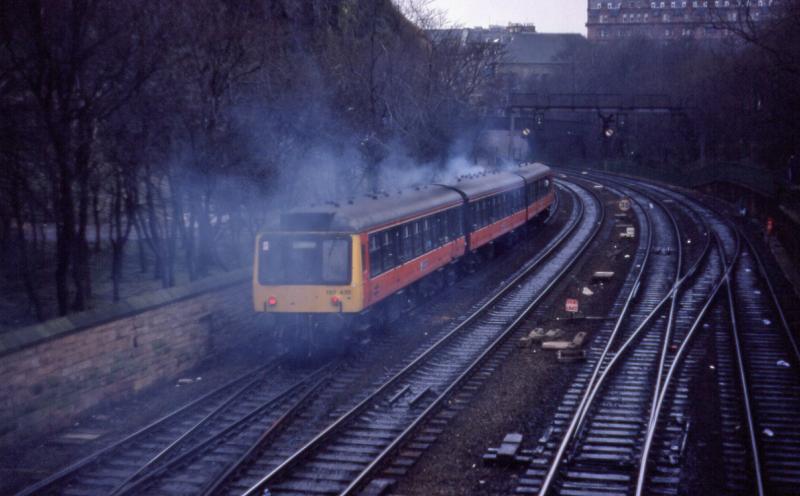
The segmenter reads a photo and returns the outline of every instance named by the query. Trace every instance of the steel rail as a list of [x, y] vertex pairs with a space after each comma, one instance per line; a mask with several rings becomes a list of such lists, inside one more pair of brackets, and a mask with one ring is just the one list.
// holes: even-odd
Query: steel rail
[[595, 238], [603, 224], [605, 216], [602, 204], [597, 196], [592, 193], [600, 207], [601, 217], [587, 241], [575, 255], [572, 259], [530, 304], [523, 311], [480, 356], [476, 358], [460, 376], [424, 411], [400, 434], [360, 473], [339, 496], [352, 496], [393, 452], [397, 450], [436, 409], [469, 377], [475, 372], [478, 368], [513, 332], [528, 316], [531, 312], [552, 289], [571, 269]]
[[161, 417], [142, 428], [128, 435], [122, 439], [108, 446], [85, 457], [50, 476], [21, 490], [14, 496], [28, 496], [41, 493], [45, 489], [62, 481], [84, 467], [96, 461], [101, 457], [131, 441], [152, 431], [181, 414], [216, 395], [256, 374], [269, 372], [278, 368], [285, 355], [280, 355], [274, 361], [256, 368], [241, 375], [170, 413]]
[[[742, 390], [742, 397], [746, 420], [748, 427], [748, 439], [750, 443], [751, 453], [753, 457], [753, 467], [756, 477], [756, 485], [759, 496], [765, 495], [758, 441], [756, 435], [755, 426], [752, 409], [752, 404], [750, 396], [745, 364], [742, 349], [741, 339], [737, 323], [734, 292], [732, 283], [728, 280], [727, 287], [727, 293], [728, 305], [731, 321], [731, 330], [733, 338], [735, 352], [740, 383]], [[755, 253], [751, 246], [751, 253]]]
[[[515, 277], [465, 320], [437, 341], [418, 357], [349, 411], [340, 417], [329, 426], [246, 491], [243, 496], [255, 496], [280, 474], [292, 467], [308, 452], [331, 436], [341, 425], [361, 413], [376, 397], [385, 392], [422, 363], [463, 330], [475, 322], [498, 301], [516, 286], [518, 282], [525, 278], [558, 248], [580, 226], [585, 214], [585, 207], [579, 202], [576, 194], [572, 192], [575, 204], [581, 208], [573, 224], [563, 231], [551, 244], [550, 248], [541, 254], [521, 273]], [[598, 208], [602, 211], [602, 204], [598, 203]]]
[[[673, 378], [689, 347], [691, 340], [722, 287], [730, 284], [730, 275], [740, 252], [740, 244], [739, 237], [736, 238], [736, 248], [731, 263], [727, 265], [724, 247], [719, 237], [715, 234], [716, 242], [723, 265], [723, 272], [722, 276], [712, 289], [704, 305], [701, 309], [675, 355], [667, 373], [662, 389], [659, 394], [653, 412], [652, 420], [646, 431], [645, 442], [640, 459], [635, 496], [642, 496], [645, 490], [647, 465], [649, 456], [666, 395]], [[763, 496], [763, 492], [759, 491], [759, 495]]]

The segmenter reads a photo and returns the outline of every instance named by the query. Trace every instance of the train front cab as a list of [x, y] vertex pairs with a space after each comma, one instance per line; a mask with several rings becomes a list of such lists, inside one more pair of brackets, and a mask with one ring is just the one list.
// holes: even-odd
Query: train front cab
[[364, 308], [364, 264], [359, 236], [355, 234], [323, 232], [286, 232], [277, 231], [262, 233], [257, 239], [253, 288], [254, 307], [256, 311], [274, 314], [280, 320], [309, 318], [314, 317], [318, 324], [324, 316], [332, 317], [333, 323], [340, 321], [343, 315], [361, 313]]

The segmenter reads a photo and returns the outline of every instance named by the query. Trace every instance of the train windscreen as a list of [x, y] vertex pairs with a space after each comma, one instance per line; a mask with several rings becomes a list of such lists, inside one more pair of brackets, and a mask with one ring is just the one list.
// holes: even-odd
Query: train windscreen
[[345, 285], [350, 283], [350, 238], [345, 236], [294, 234], [268, 234], [262, 236], [259, 249], [259, 282], [264, 285]]

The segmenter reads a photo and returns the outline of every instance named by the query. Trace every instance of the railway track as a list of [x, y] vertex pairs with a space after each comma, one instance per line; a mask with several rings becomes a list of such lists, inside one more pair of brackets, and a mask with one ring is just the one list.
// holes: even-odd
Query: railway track
[[[532, 461], [515, 489], [519, 494], [680, 494], [686, 490], [684, 454], [698, 414], [694, 382], [711, 356], [716, 372], [716, 412], [704, 412], [720, 424], [722, 481], [728, 494], [795, 494], [800, 480], [800, 350], [787, 313], [756, 248], [718, 213], [702, 203], [666, 188], [603, 175], [592, 177], [614, 193], [631, 198], [639, 226], [638, 247], [609, 321], [602, 323], [590, 345], [587, 362], [564, 397], [551, 426], [540, 439]], [[575, 205], [568, 224], [540, 255], [527, 264], [458, 323], [427, 338], [415, 351], [366, 382], [363, 371], [338, 359], [312, 371], [285, 370], [279, 360], [244, 375], [107, 448], [76, 463], [18, 494], [239, 494], [337, 494], [380, 493], [404, 473], [512, 349], [514, 330], [537, 313], [537, 304], [562, 277], [599, 231], [603, 213], [598, 199], [586, 188], [560, 183]]]
[[231, 410], [240, 405], [251, 405], [259, 402], [259, 398], [271, 398], [288, 383], [280, 378], [281, 358], [244, 374], [98, 452], [92, 454], [20, 492], [19, 496], [37, 494], [63, 493], [68, 494], [102, 494], [114, 491], [123, 485], [143, 467], [149, 467], [169, 458], [174, 454], [216, 428], [222, 423]]
[[683, 337], [686, 324], [698, 310], [698, 305], [715, 277], [713, 255], [709, 239], [688, 258], [691, 265], [683, 272], [683, 238], [675, 218], [663, 202], [623, 185], [617, 185], [632, 198], [647, 221], [639, 242], [648, 241], [643, 253], [640, 247], [635, 264], [642, 269], [636, 276], [629, 275], [618, 305], [624, 301], [616, 323], [601, 329], [591, 348], [587, 365], [563, 400], [553, 425], [542, 439], [535, 458], [516, 489], [518, 493], [546, 493], [554, 488], [565, 494], [629, 494], [636, 481], [637, 459], [645, 432], [666, 382], [665, 367], [673, 364], [675, 346]]
[[481, 365], [565, 272], [598, 231], [603, 213], [599, 201], [588, 191], [573, 185], [567, 185], [581, 200], [582, 210], [573, 221], [571, 229], [555, 242], [526, 270], [507, 284], [502, 291], [413, 362], [303, 447], [252, 485], [245, 494], [260, 494], [267, 488], [271, 494], [348, 494], [364, 486], [381, 464], [455, 387]]
[[800, 356], [795, 339], [757, 253], [749, 242], [742, 254], [735, 262], [735, 276], [727, 282], [728, 312], [733, 343], [735, 374], [738, 383], [747, 428], [754, 487], [757, 494], [783, 495], [796, 494], [800, 483]]
[[[717, 223], [715, 227], [721, 245], [727, 248], [724, 258], [726, 276], [721, 283], [723, 295], [717, 303], [717, 312], [704, 324], [714, 330], [717, 348], [717, 363], [721, 421], [723, 436], [721, 466], [725, 467], [724, 487], [731, 494], [796, 494], [800, 478], [800, 354], [796, 335], [783, 308], [781, 295], [776, 290], [772, 281], [776, 274], [768, 271], [752, 241], [730, 226]], [[656, 468], [648, 475], [646, 462], [650, 446], [645, 444], [636, 493], [678, 494], [680, 474], [677, 462], [668, 469], [663, 468], [675, 444], [662, 438], [669, 426], [661, 425], [662, 440], [660, 453], [656, 453]], [[686, 419], [686, 405], [691, 399], [685, 386], [666, 417]], [[695, 368], [703, 347], [697, 345], [689, 354], [687, 368]], [[694, 202], [694, 208], [711, 218], [719, 215]], [[675, 192], [654, 185], [655, 190], [675, 197]], [[684, 383], [688, 382], [692, 372], [685, 371], [682, 378]]]
[[[128, 493], [167, 494], [242, 494], [250, 485], [272, 469], [280, 464], [317, 433], [329, 424], [331, 418], [335, 418], [349, 410], [374, 388], [365, 388], [349, 400], [338, 404], [333, 409], [330, 399], [324, 395], [329, 389], [326, 385], [324, 392], [304, 398], [296, 408], [289, 410], [279, 419], [270, 424], [255, 441], [244, 446], [233, 446], [221, 441], [213, 445], [198, 456], [190, 457], [130, 487]], [[389, 369], [382, 380], [376, 381], [377, 388], [398, 371], [407, 366], [407, 361], [402, 361]], [[387, 350], [374, 347], [373, 352], [379, 355], [385, 355]], [[236, 453], [235, 457], [222, 458], [218, 453]], [[528, 266], [528, 270], [537, 265], [535, 261]], [[411, 353], [412, 359], [423, 351]], [[421, 350], [431, 345], [422, 343]], [[565, 229], [561, 234], [566, 235], [570, 229]], [[559, 243], [555, 241], [549, 246], [554, 246]], [[337, 389], [345, 390], [343, 385]]]
[[[424, 337], [407, 359], [401, 360], [377, 376], [369, 376], [359, 364], [340, 367], [333, 363], [312, 373], [283, 367], [282, 359], [246, 374], [104, 449], [23, 490], [20, 494], [69, 494], [208, 493], [229, 489], [235, 494], [241, 493], [234, 482], [246, 481], [248, 463], [255, 460], [262, 463], [266, 460], [257, 456], [259, 448], [274, 441], [270, 454], [274, 465], [283, 460], [330, 422], [356, 404], [371, 390], [370, 383], [380, 385], [436, 341], [438, 333], [446, 332], [445, 327]], [[390, 339], [379, 338], [368, 347], [374, 353], [385, 356], [392, 345]], [[337, 396], [347, 395], [359, 381], [364, 392], [341, 401]], [[250, 467], [256, 479], [264, 473], [261, 465], [255, 463]], [[536, 261], [524, 265], [520, 272], [530, 270]], [[301, 428], [287, 426], [293, 419]], [[330, 373], [333, 369], [341, 370], [335, 377]], [[358, 357], [349, 356], [350, 361], [359, 362]], [[220, 487], [225, 483], [231, 487]]]
[[[724, 468], [723, 484], [728, 494], [796, 494], [800, 476], [800, 355], [794, 334], [765, 268], [754, 247], [716, 211], [669, 189], [601, 175], [599, 180], [630, 192], [640, 206], [654, 197], [684, 210], [687, 217], [704, 218], [713, 237], [701, 258], [679, 278], [671, 291], [673, 305], [659, 311], [650, 328], [624, 358], [625, 345], [616, 350], [611, 360], [599, 350], [602, 342], [607, 348], [616, 337], [613, 330], [603, 329], [593, 344], [589, 363], [565, 396], [551, 429], [541, 438], [535, 457], [516, 489], [517, 493], [551, 494], [683, 494], [687, 489], [684, 452], [691, 437], [693, 420], [701, 416], [720, 426], [721, 459], [708, 465]], [[718, 401], [703, 407], [695, 383], [708, 356], [712, 356], [717, 370]], [[657, 269], [647, 254], [641, 270], [651, 276]], [[627, 303], [638, 290], [638, 282], [628, 284]], [[637, 322], [635, 313], [627, 314], [624, 306], [619, 318]]]

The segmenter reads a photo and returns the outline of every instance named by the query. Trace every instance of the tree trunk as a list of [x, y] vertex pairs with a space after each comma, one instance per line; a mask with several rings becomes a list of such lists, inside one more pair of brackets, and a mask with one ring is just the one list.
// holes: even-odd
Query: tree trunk
[[[124, 250], [134, 223], [135, 202], [129, 198], [125, 198], [126, 192], [121, 171], [117, 170], [115, 174], [113, 197], [111, 201], [109, 216], [110, 234], [109, 239], [112, 250], [112, 272], [113, 302], [120, 301], [120, 286], [124, 257]], [[125, 211], [127, 219], [123, 229], [123, 203], [125, 207]]]
[[[163, 281], [163, 270], [164, 264], [162, 246], [162, 240], [160, 234], [160, 228], [155, 204], [153, 186], [150, 178], [148, 178], [145, 183], [146, 184], [145, 195], [146, 223], [142, 221], [142, 231], [146, 233], [148, 243], [154, 256], [154, 277]], [[149, 175], [149, 167], [146, 174]]]
[[[134, 222], [134, 227], [136, 232], [136, 236], [138, 249], [138, 255], [140, 268], [140, 272], [143, 274], [148, 271], [148, 261], [146, 251], [146, 246], [145, 235], [138, 222]], [[138, 213], [136, 214], [138, 218]]]
[[194, 202], [189, 199], [188, 226], [184, 219], [185, 213], [183, 207], [182, 196], [179, 188], [173, 187], [172, 193], [174, 217], [181, 220], [174, 225], [177, 229], [177, 235], [180, 235], [184, 250], [185, 262], [187, 270], [190, 280], [195, 280], [197, 277], [195, 261], [195, 251], [194, 228], [196, 221]]
[[31, 269], [24, 224], [25, 224], [25, 218], [18, 192], [22, 191], [22, 180], [17, 176], [16, 185], [12, 188], [11, 199], [12, 206], [16, 220], [16, 234], [19, 253], [18, 264], [19, 276], [23, 283], [30, 304], [34, 311], [36, 319], [40, 321], [44, 321], [44, 315], [40, 299], [36, 290], [36, 285], [33, 280], [34, 275]]
[[0, 211], [0, 254], [6, 259], [10, 249], [11, 228], [12, 230], [11, 221], [11, 215], [6, 215], [6, 211]]
[[88, 220], [90, 198], [89, 175], [89, 144], [85, 142], [78, 147], [76, 154], [76, 162], [78, 189], [78, 228], [75, 240], [75, 255], [72, 270], [72, 275], [75, 292], [73, 307], [74, 311], [81, 311], [87, 308], [88, 300], [91, 296], [91, 289], [89, 269], [89, 248], [86, 236]]
[[57, 238], [56, 246], [55, 281], [59, 316], [65, 316], [69, 311], [69, 299], [68, 274], [73, 246], [74, 230], [74, 217], [72, 193], [71, 188], [72, 179], [65, 157], [61, 157], [60, 172], [57, 186], [58, 192], [56, 232]]
[[213, 246], [214, 242], [211, 222], [210, 201], [210, 194], [205, 194], [201, 202], [197, 219], [198, 223], [198, 252], [197, 275], [198, 278], [207, 276], [214, 259], [213, 250]]
[[95, 230], [95, 236], [94, 253], [100, 253], [102, 245], [101, 240], [101, 232], [100, 209], [100, 202], [99, 198], [100, 188], [98, 184], [93, 190], [92, 195], [92, 202], [93, 218]]

